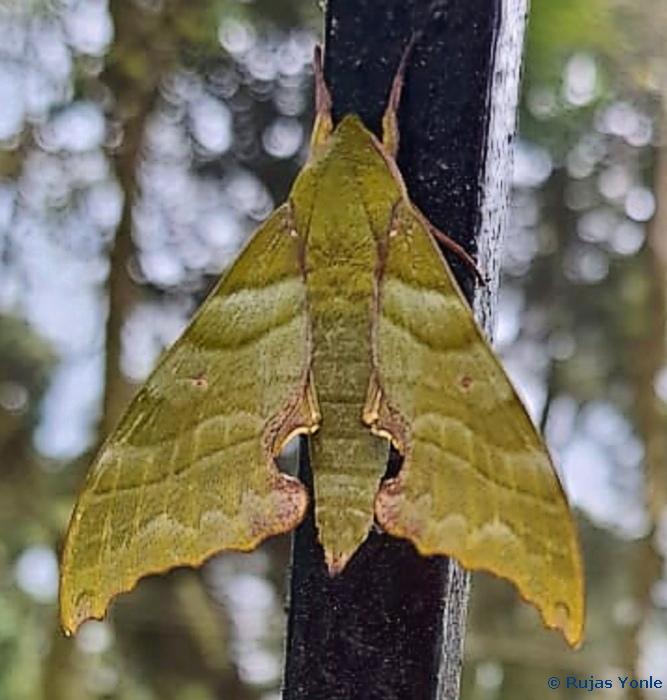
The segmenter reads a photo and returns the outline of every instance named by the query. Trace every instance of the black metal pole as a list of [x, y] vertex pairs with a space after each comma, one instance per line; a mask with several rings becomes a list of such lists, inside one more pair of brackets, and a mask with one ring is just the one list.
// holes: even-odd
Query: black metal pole
[[[480, 228], [490, 114], [490, 99], [496, 42], [501, 22], [502, 0], [328, 0], [326, 20], [325, 75], [333, 97], [334, 119], [354, 111], [376, 134], [401, 52], [415, 31], [420, 34], [409, 63], [399, 117], [401, 140], [398, 162], [413, 201], [435, 225], [462, 244], [474, 257]], [[467, 574], [447, 558], [421, 558], [410, 544], [373, 531], [340, 577], [330, 579], [326, 571], [311, 514], [295, 534], [284, 694], [285, 700], [428, 700], [456, 697], [468, 584]], [[468, 299], [472, 299], [474, 280], [459, 260], [450, 260]], [[303, 448], [299, 476], [312, 490], [312, 475]], [[451, 664], [443, 663], [442, 649], [451, 650]], [[400, 468], [395, 455], [388, 471]]]

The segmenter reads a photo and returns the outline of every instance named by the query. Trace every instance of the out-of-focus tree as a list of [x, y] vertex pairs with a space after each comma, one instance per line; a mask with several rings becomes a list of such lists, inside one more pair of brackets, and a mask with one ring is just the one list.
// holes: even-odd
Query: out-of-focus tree
[[162, 348], [176, 336], [197, 301], [257, 223], [284, 194], [296, 170], [309, 117], [308, 76], [314, 38], [309, 29], [320, 10], [302, 1], [247, 5], [220, 2], [63, 2], [12, 5], [0, 18], [0, 93], [12, 102], [0, 117], [3, 180], [0, 186], [1, 313], [21, 314], [52, 345], [50, 382], [45, 397], [47, 361], [34, 357], [5, 316], [0, 358], [3, 369], [1, 430], [5, 481], [2, 554], [8, 565], [0, 595], [0, 636], [6, 649], [0, 669], [0, 695], [14, 698], [171, 697], [257, 697], [279, 683], [284, 575], [273, 576], [272, 560], [287, 561], [286, 540], [268, 545], [258, 556], [212, 562], [203, 573], [183, 571], [148, 580], [116, 607], [110, 623], [90, 623], [74, 641], [63, 638], [55, 617], [56, 553], [76, 491], [89, 461], [89, 451], [116, 421], [119, 411]]

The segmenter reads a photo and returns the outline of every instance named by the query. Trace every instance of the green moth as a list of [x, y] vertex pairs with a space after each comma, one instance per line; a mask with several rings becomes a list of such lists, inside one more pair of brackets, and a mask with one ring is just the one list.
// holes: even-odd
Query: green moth
[[[449, 555], [471, 569], [483, 569], [514, 582], [523, 597], [538, 608], [546, 625], [560, 628], [570, 645], [581, 641], [584, 614], [582, 566], [575, 524], [547, 450], [473, 316], [433, 238], [434, 233], [465, 258], [463, 251], [432, 227], [410, 201], [395, 159], [398, 143], [396, 115], [407, 51], [395, 78], [385, 116], [381, 143], [354, 115], [348, 115], [334, 129], [318, 51], [316, 58], [317, 113], [309, 158], [285, 202], [262, 224], [175, 344], [165, 353], [100, 451], [77, 502], [67, 535], [61, 570], [60, 606], [63, 628], [72, 633], [86, 618], [103, 616], [113, 595], [131, 589], [140, 577], [181, 565], [197, 565], [220, 550], [251, 550], [267, 537], [294, 529], [305, 516], [308, 496], [301, 482], [278, 471], [274, 458], [295, 434], [308, 434], [314, 481], [316, 523], [330, 573], [341, 572], [375, 521], [388, 533], [410, 540], [422, 555]], [[390, 442], [404, 456], [398, 477], [383, 481]]]

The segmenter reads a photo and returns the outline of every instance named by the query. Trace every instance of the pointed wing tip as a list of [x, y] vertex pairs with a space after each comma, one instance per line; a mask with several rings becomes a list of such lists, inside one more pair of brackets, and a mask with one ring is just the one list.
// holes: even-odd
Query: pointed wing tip
[[61, 617], [60, 621], [60, 625], [65, 636], [69, 638], [75, 636], [83, 624], [88, 621], [93, 620], [101, 621], [104, 619], [104, 615], [97, 616], [93, 615], [85, 615], [79, 614], [72, 617], [70, 616], [66, 618]]
[[575, 620], [569, 617], [556, 620], [547, 620], [542, 611], [538, 609], [543, 622], [547, 628], [557, 630], [561, 633], [565, 641], [571, 649], [576, 650], [580, 649], [584, 640], [583, 622], [580, 620]]
[[570, 647], [577, 650], [582, 644], [584, 636], [584, 582], [582, 576], [580, 554], [575, 554], [573, 569], [578, 577], [568, 600], [554, 602], [553, 598], [537, 595], [526, 582], [499, 572], [496, 568], [465, 557], [449, 548], [425, 546], [421, 538], [423, 531], [423, 523], [416, 513], [412, 519], [402, 517], [401, 509], [403, 493], [400, 477], [384, 481], [376, 497], [375, 512], [378, 523], [388, 534], [411, 541], [419, 553], [425, 556], [439, 555], [453, 557], [459, 561], [463, 567], [471, 571], [482, 570], [509, 581], [515, 586], [522, 599], [536, 609], [546, 627], [559, 630]]
[[60, 624], [66, 637], [74, 636], [79, 630], [83, 623], [90, 620], [103, 620], [106, 615], [110, 603], [111, 597], [105, 601], [100, 597], [88, 592], [85, 592], [78, 595], [76, 601], [72, 601], [70, 596], [62, 596], [60, 606]]
[[583, 629], [574, 631], [570, 630], [570, 632], [563, 630], [563, 634], [567, 643], [572, 650], [578, 650], [582, 647], [584, 639]]
[[553, 615], [548, 618], [547, 613], [534, 603], [540, 612], [544, 622], [548, 627], [559, 630], [567, 643], [572, 649], [579, 649], [583, 643], [584, 633], [583, 604], [577, 605], [574, 609], [574, 613], [572, 607], [563, 602], [555, 604]]
[[[103, 594], [99, 592], [77, 589], [76, 576], [69, 575], [70, 548], [67, 548], [63, 560], [60, 587], [60, 624], [66, 637], [75, 635], [83, 623], [89, 620], [103, 620], [112, 601], [120, 594], [131, 592], [140, 580], [147, 576], [164, 574], [179, 566], [199, 567], [211, 557], [226, 551], [252, 551], [269, 537], [290, 531], [299, 524], [305, 515], [308, 504], [308, 498], [306, 490], [298, 480], [281, 473], [275, 484], [274, 522], [267, 523], [259, 517], [253, 524], [254, 529], [243, 542], [235, 542], [233, 546], [215, 547], [198, 552], [196, 556], [146, 567], [139, 572], [133, 571], [121, 581], [107, 587]], [[340, 565], [340, 571], [345, 565], [347, 559]]]

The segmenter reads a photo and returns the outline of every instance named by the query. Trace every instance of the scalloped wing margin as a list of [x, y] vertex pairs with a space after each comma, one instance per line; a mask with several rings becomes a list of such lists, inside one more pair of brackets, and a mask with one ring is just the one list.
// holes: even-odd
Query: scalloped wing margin
[[301, 242], [295, 234], [288, 205], [284, 205], [264, 223], [194, 317], [182, 336], [164, 355], [100, 451], [77, 502], [66, 539], [61, 572], [61, 622], [70, 634], [88, 617], [102, 618], [113, 595], [132, 589], [140, 577], [183, 565], [197, 565], [221, 550], [251, 550], [269, 536], [293, 529], [303, 519], [307, 504], [307, 492], [298, 481], [278, 471], [273, 458], [292, 434], [316, 430], [318, 418], [315, 400], [308, 381], [310, 357], [309, 332]]
[[376, 518], [388, 533], [410, 540], [423, 555], [452, 555], [466, 568], [487, 570], [514, 583], [524, 598], [538, 608], [546, 625], [560, 629], [571, 646], [579, 644], [583, 633], [584, 605], [582, 561], [575, 523], [544, 442], [531, 421], [503, 369], [474, 320], [471, 310], [421, 217], [406, 201], [397, 206], [391, 231], [381, 243], [375, 335], [375, 376], [370, 389], [365, 418], [374, 431], [390, 437], [405, 459], [398, 477], [384, 482], [376, 498]]

